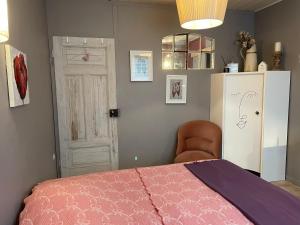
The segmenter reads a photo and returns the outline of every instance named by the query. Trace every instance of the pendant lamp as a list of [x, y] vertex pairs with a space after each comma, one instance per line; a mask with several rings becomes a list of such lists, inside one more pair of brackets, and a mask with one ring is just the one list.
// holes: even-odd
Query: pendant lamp
[[223, 23], [227, 6], [228, 0], [176, 0], [177, 8], [179, 16], [181, 27], [185, 29], [195, 30], [206, 29], [216, 27], [222, 25]]
[[7, 4], [7, 0], [0, 0], [0, 43], [2, 42], [6, 42], [9, 38], [8, 20], [8, 13]]

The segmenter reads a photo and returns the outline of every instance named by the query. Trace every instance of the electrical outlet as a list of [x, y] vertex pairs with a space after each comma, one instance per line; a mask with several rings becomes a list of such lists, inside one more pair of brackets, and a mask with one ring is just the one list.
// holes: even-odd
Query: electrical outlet
[[137, 161], [138, 160], [138, 156], [134, 156], [134, 160]]

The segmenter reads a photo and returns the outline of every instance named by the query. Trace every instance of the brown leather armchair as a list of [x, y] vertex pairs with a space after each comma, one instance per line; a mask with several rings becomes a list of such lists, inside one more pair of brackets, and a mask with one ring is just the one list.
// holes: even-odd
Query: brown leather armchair
[[176, 163], [192, 161], [210, 159], [218, 159], [221, 157], [221, 153], [222, 133], [220, 128], [215, 124], [211, 122], [207, 121], [197, 120], [199, 121], [192, 121], [185, 124], [179, 128], [178, 133], [178, 138], [175, 162]]

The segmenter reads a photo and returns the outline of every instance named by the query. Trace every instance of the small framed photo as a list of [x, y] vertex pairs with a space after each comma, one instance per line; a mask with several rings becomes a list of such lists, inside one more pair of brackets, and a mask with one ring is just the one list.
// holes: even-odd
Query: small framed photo
[[166, 84], [166, 103], [169, 104], [186, 104], [187, 86], [187, 76], [185, 75], [167, 75]]
[[152, 51], [141, 51], [131, 50], [130, 53], [130, 61], [131, 77], [131, 81], [153, 81], [153, 56]]

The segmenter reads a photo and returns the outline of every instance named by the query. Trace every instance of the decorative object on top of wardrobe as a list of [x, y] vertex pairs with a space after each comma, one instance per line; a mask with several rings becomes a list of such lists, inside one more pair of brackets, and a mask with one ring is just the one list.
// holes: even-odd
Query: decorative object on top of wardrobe
[[22, 52], [9, 45], [5, 45], [6, 54], [7, 74], [9, 97], [9, 99], [10, 107], [14, 107], [23, 105], [31, 103], [30, 102], [29, 96], [28, 75], [27, 58], [25, 54]]
[[281, 65], [280, 65], [282, 54], [282, 46], [281, 42], [276, 42], [274, 47], [275, 49], [274, 48], [273, 61], [273, 68], [271, 69], [276, 70], [280, 70]]
[[7, 0], [0, 0], [0, 43], [2, 42], [6, 42], [9, 38], [9, 34], [8, 17]]
[[258, 66], [258, 72], [266, 72], [268, 70], [268, 66], [263, 60]]
[[242, 58], [244, 61], [244, 72], [252, 72], [257, 71], [257, 57], [256, 42], [254, 38], [248, 33], [250, 32], [241, 31], [239, 34], [239, 38], [237, 41], [237, 42], [240, 46], [240, 54]]
[[199, 35], [201, 34], [196, 34], [188, 33], [190, 34], [185, 34], [171, 35], [167, 36], [162, 39], [162, 70], [170, 70], [174, 69], [176, 70], [180, 69], [184, 70], [189, 69], [214, 69], [215, 49], [215, 40], [212, 38]]
[[152, 51], [143, 51], [131, 50], [130, 53], [130, 61], [131, 77], [131, 81], [153, 81], [153, 58]]
[[234, 62], [231, 60], [226, 61], [222, 55], [221, 58], [224, 64], [224, 67], [223, 72], [226, 73], [235, 73], [239, 72], [239, 64]]
[[238, 72], [239, 68], [239, 64], [237, 63], [236, 63], [233, 62], [229, 63], [225, 66], [224, 71], [224, 72], [231, 73], [238, 73], [239, 71]]
[[186, 104], [187, 86], [187, 76], [185, 75], [167, 75], [166, 82], [166, 103], [169, 104]]
[[176, 0], [177, 8], [180, 21], [181, 27], [185, 29], [198, 30], [211, 28], [219, 26], [223, 24], [224, 19], [227, 6], [228, 0], [188, 0], [190, 1], [184, 0]]

